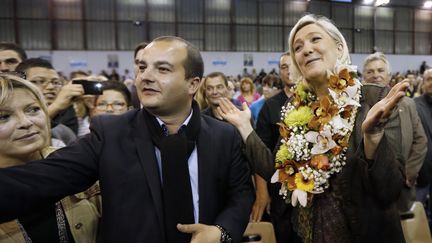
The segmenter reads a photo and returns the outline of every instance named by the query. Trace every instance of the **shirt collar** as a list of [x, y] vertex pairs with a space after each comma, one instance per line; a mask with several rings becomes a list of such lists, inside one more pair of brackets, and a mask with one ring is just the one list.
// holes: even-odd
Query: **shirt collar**
[[[187, 126], [189, 122], [192, 117], [193, 113], [193, 109], [191, 109], [191, 111], [189, 115], [182, 124], [179, 129], [179, 131], [182, 127], [186, 127]], [[166, 124], [158, 117], [156, 117], [156, 119], [161, 127], [164, 128], [162, 127], [166, 127]]]

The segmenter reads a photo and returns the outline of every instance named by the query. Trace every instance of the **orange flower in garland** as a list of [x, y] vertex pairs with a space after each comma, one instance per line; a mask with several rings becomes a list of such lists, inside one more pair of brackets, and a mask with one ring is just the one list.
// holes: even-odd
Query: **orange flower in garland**
[[349, 86], [353, 86], [355, 83], [355, 82], [347, 68], [343, 69], [339, 72], [338, 76], [334, 75], [331, 75], [329, 81], [330, 88], [331, 88], [336, 91], [339, 92], [343, 90]]
[[327, 124], [339, 110], [338, 107], [333, 104], [330, 100], [328, 96], [325, 96], [325, 97], [316, 102], [312, 103], [312, 107], [311, 107], [314, 114], [314, 116], [310, 122], [308, 123], [308, 127], [311, 129], [317, 130], [325, 124]]
[[348, 119], [350, 116], [354, 107], [351, 105], [346, 106], [344, 107], [344, 111], [341, 112], [340, 116], [344, 119]]
[[285, 139], [287, 139], [289, 136], [291, 131], [285, 123], [281, 122], [277, 123], [278, 126], [279, 124], [279, 132], [281, 137]]
[[322, 154], [318, 154], [320, 155], [314, 155], [311, 159], [311, 166], [317, 169], [326, 170], [329, 168], [330, 164], [329, 165], [329, 160], [327, 156]]

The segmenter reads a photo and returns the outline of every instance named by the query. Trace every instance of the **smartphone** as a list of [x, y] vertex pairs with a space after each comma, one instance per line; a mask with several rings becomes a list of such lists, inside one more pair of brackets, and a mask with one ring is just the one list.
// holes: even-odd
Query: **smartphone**
[[101, 95], [103, 92], [103, 86], [102, 82], [85, 80], [73, 80], [72, 83], [75, 84], [80, 84], [82, 85], [84, 90], [84, 94], [99, 95]]

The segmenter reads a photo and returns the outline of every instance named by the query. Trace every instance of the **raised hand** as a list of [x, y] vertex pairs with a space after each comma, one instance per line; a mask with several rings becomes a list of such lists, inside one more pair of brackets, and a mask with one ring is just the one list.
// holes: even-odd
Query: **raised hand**
[[362, 124], [362, 129], [363, 133], [368, 134], [372, 134], [382, 130], [383, 126], [384, 126], [386, 121], [393, 111], [394, 108], [402, 97], [406, 95], [406, 89], [408, 88], [409, 84], [407, 80], [403, 80], [405, 81], [399, 83], [395, 85], [385, 97], [374, 105], [369, 111], [365, 119]]
[[222, 116], [222, 118], [230, 123], [236, 127], [239, 131], [244, 141], [246, 141], [247, 137], [253, 130], [251, 123], [251, 112], [246, 103], [243, 103], [242, 106], [243, 110], [239, 110], [232, 102], [225, 98], [221, 98], [217, 109], [218, 113]]

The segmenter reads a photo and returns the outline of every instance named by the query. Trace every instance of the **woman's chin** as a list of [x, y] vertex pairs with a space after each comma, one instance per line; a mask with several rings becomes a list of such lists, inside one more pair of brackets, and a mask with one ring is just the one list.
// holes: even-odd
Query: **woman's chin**
[[314, 70], [305, 74], [304, 76], [308, 83], [312, 84], [317, 84], [325, 82], [327, 82], [326, 73], [326, 71], [324, 70]]

